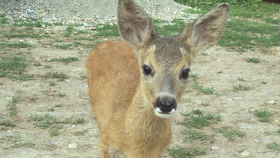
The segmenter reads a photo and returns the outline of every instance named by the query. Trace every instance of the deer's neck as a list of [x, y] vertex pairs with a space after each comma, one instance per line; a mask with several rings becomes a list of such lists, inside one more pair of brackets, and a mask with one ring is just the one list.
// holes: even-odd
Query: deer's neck
[[152, 103], [149, 102], [145, 95], [141, 85], [140, 85], [133, 100], [132, 105], [129, 107], [127, 117], [126, 124], [127, 130], [132, 130], [126, 132], [138, 132], [134, 134], [140, 135], [143, 139], [143, 136], [150, 140], [155, 138], [160, 139], [162, 138], [160, 137], [166, 137], [166, 134], [170, 132], [171, 128], [171, 118], [159, 118], [159, 117], [155, 115], [154, 110]]

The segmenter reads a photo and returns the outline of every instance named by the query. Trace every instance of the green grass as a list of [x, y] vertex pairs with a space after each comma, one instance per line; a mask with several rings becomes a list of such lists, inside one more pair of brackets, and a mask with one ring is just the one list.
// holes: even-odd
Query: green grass
[[272, 115], [270, 111], [266, 110], [256, 110], [254, 114], [259, 117], [260, 121], [263, 122], [270, 122], [270, 118]]
[[66, 95], [66, 93], [60, 92], [58, 94], [59, 97], [65, 97]]
[[35, 38], [39, 39], [43, 37], [48, 37], [50, 36], [46, 35], [44, 30], [41, 30], [35, 29], [32, 27], [16, 27], [12, 26], [10, 29], [9, 33], [5, 33], [4, 36], [4, 37], [11, 38]]
[[201, 131], [197, 131], [189, 129], [187, 130], [185, 130], [181, 131], [182, 134], [186, 136], [185, 139], [187, 141], [191, 141], [195, 140], [204, 141], [209, 139], [209, 136], [203, 132]]
[[[4, 131], [7, 127], [15, 127], [16, 126], [14, 121], [8, 120], [10, 119], [6, 119], [4, 120], [0, 120], [0, 126], [3, 126]], [[1, 127], [1, 129], [2, 129], [2, 128]]]
[[87, 79], [87, 75], [83, 75], [85, 74], [81, 75], [80, 74], [80, 79], [85, 80], [83, 79]]
[[245, 81], [245, 79], [241, 77], [239, 77], [238, 80], [241, 81]]
[[186, 9], [185, 13], [192, 13], [199, 14], [200, 16], [207, 12], [209, 9], [221, 3], [226, 2], [230, 4], [230, 21], [227, 22], [226, 29], [221, 39], [218, 44], [229, 49], [233, 51], [244, 52], [248, 50], [253, 50], [258, 49], [263, 50], [275, 46], [279, 46], [278, 25], [280, 20], [279, 16], [279, 6], [272, 3], [264, 3], [260, 0], [216, 0], [212, 1], [206, 0], [175, 0], [176, 2], [188, 5], [198, 9]]
[[12, 56], [6, 57], [1, 55], [0, 58], [1, 59], [0, 62], [0, 68], [1, 68], [0, 72], [14, 73], [18, 74], [22, 74], [27, 66], [26, 59], [24, 57], [20, 56]]
[[73, 45], [70, 43], [64, 43], [60, 44], [56, 44], [55, 45], [54, 44], [55, 48], [62, 49], [66, 50], [72, 48]]
[[99, 37], [116, 37], [120, 36], [118, 29], [118, 26], [116, 24], [112, 25], [106, 24], [99, 24], [101, 25], [97, 25], [96, 29], [97, 33], [95, 34], [94, 35], [94, 36]]
[[277, 34], [278, 27], [277, 26], [265, 24], [261, 22], [251, 21], [244, 19], [233, 19], [227, 23], [226, 29], [220, 41], [219, 40], [219, 45], [222, 46], [229, 48], [229, 49], [234, 51], [243, 52], [249, 50], [254, 50], [257, 48], [266, 48], [279, 45], [279, 37]]
[[67, 64], [71, 62], [78, 61], [78, 58], [76, 57], [71, 57], [63, 58], [59, 57], [61, 58], [54, 58], [50, 59], [50, 62], [62, 62], [66, 64]]
[[220, 133], [227, 138], [232, 141], [236, 138], [238, 137], [242, 137], [244, 136], [244, 132], [239, 131], [235, 130], [231, 127], [223, 127], [219, 128], [215, 128], [214, 130]]
[[72, 26], [68, 26], [65, 30], [64, 37], [69, 37], [73, 34], [74, 30], [74, 27]]
[[198, 156], [205, 155], [207, 150], [208, 149], [202, 149], [199, 147], [195, 147], [187, 148], [179, 146], [175, 146], [177, 147], [174, 147], [168, 150], [168, 154], [174, 158], [185, 158]]
[[11, 38], [40, 38], [40, 35], [32, 34], [4, 34], [4, 37]]
[[88, 130], [84, 130], [82, 131], [78, 131], [74, 132], [75, 137], [76, 136], [80, 136], [85, 135], [86, 132], [87, 134]]
[[18, 141], [20, 142], [14, 144], [16, 145], [12, 147], [16, 148], [34, 148], [36, 144], [35, 143], [30, 141], [22, 142]]
[[203, 111], [198, 109], [196, 110], [192, 110], [192, 113], [198, 115], [202, 115], [203, 113]]
[[56, 22], [52, 24], [55, 26], [63, 26], [64, 25], [63, 22]]
[[93, 43], [85, 44], [79, 41], [75, 41], [71, 43], [56, 43], [54, 46], [55, 48], [67, 50], [67, 49], [71, 49], [78, 48], [82, 46], [83, 47], [89, 48], [93, 48], [95, 45], [95, 43]]
[[52, 81], [50, 81], [49, 84], [51, 86], [55, 86], [56, 84], [56, 82]]
[[251, 62], [254, 63], [260, 63], [260, 59], [259, 58], [255, 58], [254, 57], [250, 58], [246, 58], [246, 60], [249, 64]]
[[33, 122], [34, 125], [41, 128], [46, 129], [44, 128], [48, 128], [52, 125], [55, 124], [62, 122], [60, 121], [59, 121], [56, 117], [52, 115], [46, 114], [47, 115], [42, 116], [44, 115], [32, 115], [29, 117], [29, 121]]
[[25, 48], [32, 47], [32, 45], [28, 43], [24, 42], [16, 42], [12, 43], [14, 42], [8, 43], [0, 42], [0, 49], [3, 48]]
[[198, 114], [196, 114], [196, 110], [195, 110], [190, 113], [183, 113], [184, 119], [182, 122], [178, 123], [185, 126], [188, 128], [195, 128], [200, 129], [204, 127], [206, 127], [212, 124], [216, 123], [221, 120], [220, 116], [216, 116], [208, 113], [209, 114], [203, 114], [202, 111]]
[[49, 129], [49, 132], [50, 136], [56, 136], [60, 134], [58, 130], [62, 128], [61, 124], [68, 124], [72, 122], [68, 119], [62, 120], [60, 120], [54, 116], [49, 114], [45, 114], [47, 115], [31, 115], [28, 120], [36, 126], [43, 129]]
[[74, 123], [77, 124], [83, 124], [87, 121], [83, 118], [79, 117], [75, 119]]
[[52, 112], [56, 111], [53, 109], [55, 108], [48, 108], [47, 111]]
[[[194, 8], [198, 7], [199, 8], [202, 10], [208, 10], [217, 5], [221, 3], [229, 3], [230, 7], [231, 5], [231, 10], [232, 10], [238, 9], [237, 13], [241, 12], [238, 10], [240, 10], [246, 13], [249, 12], [253, 12], [268, 13], [266, 12], [272, 13], [278, 11], [277, 9], [277, 5], [261, 3], [263, 1], [261, 0], [211, 0], [213, 1], [207, 0], [175, 0], [175, 2], [182, 4], [184, 4], [190, 6]], [[269, 9], [271, 11], [265, 11]], [[265, 7], [263, 8], [260, 7]]]
[[13, 136], [5, 136], [5, 140], [4, 138], [2, 142], [6, 145], [2, 147], [4, 148], [2, 149], [7, 150], [12, 150], [16, 148], [24, 148], [22, 149], [30, 148], [34, 148], [36, 144], [34, 142], [27, 140], [27, 141], [22, 139], [20, 136], [17, 135]]
[[68, 78], [68, 76], [64, 73], [59, 73], [55, 71], [53, 72], [54, 71], [50, 72], [49, 72], [45, 74], [45, 78], [58, 79], [58, 81], [62, 81]]
[[2, 26], [8, 23], [8, 19], [4, 17], [0, 17], [0, 26]]
[[167, 23], [168, 24], [161, 24], [164, 22], [159, 20], [154, 20], [155, 26], [157, 30], [157, 31], [160, 35], [167, 36], [171, 36], [178, 35], [183, 29], [186, 25], [186, 23], [182, 20], [178, 19], [176, 19], [172, 21], [171, 24]]
[[201, 105], [205, 106], [205, 107], [210, 105], [209, 102], [203, 103], [202, 101]]
[[[20, 27], [36, 27], [41, 28], [43, 24], [43, 23], [44, 22], [38, 21], [39, 20], [32, 18], [30, 18], [28, 19], [23, 20], [19, 19], [14, 19], [12, 24], [11, 22], [12, 27], [13, 26]], [[44, 23], [45, 24], [47, 25], [49, 23]]]
[[82, 40], [93, 41], [94, 41], [97, 39], [93, 37], [87, 37], [81, 36], [83, 37], [75, 37], [72, 39], [80, 41]]
[[45, 68], [52, 68], [52, 65], [44, 65]]
[[63, 120], [59, 119], [56, 117], [52, 115], [48, 114], [44, 115], [32, 115], [27, 119], [37, 127], [41, 128], [42, 129], [49, 129], [49, 135], [53, 137], [53, 136], [57, 136], [60, 134], [59, 130], [62, 129], [62, 125], [65, 124], [72, 124], [70, 123], [77, 124], [83, 124], [87, 121], [83, 118], [79, 117], [77, 118], [73, 121], [70, 121], [72, 120], [68, 118]]
[[73, 45], [74, 47], [87, 46], [85, 44], [79, 41], [75, 41], [74, 43], [73, 41]]
[[182, 113], [184, 120], [176, 123], [184, 126], [186, 128], [183, 130], [181, 130], [181, 132], [185, 137], [184, 143], [189, 144], [196, 144], [195, 146], [189, 147], [185, 147], [188, 145], [178, 146], [174, 147], [168, 150], [170, 156], [177, 158], [193, 157], [206, 154], [207, 148], [200, 148], [203, 146], [213, 139], [213, 136], [210, 136], [204, 132], [204, 128], [209, 128], [210, 125], [215, 124], [222, 119], [219, 115], [217, 116], [214, 115], [209, 113], [205, 114], [202, 110], [197, 109], [187, 113]]
[[55, 107], [62, 107], [64, 105], [60, 104], [56, 104], [58, 105], [55, 105]]
[[275, 142], [271, 143], [270, 143], [266, 145], [267, 149], [269, 149], [273, 151], [278, 151], [279, 152], [280, 151], [280, 147], [279, 143]]
[[252, 88], [246, 85], [239, 84], [238, 86], [233, 86], [233, 91], [236, 91], [234, 92], [245, 90], [245, 91], [252, 90]]
[[41, 66], [43, 65], [39, 62], [34, 62], [33, 65], [36, 66]]
[[12, 117], [16, 116], [18, 112], [18, 108], [17, 108], [16, 104], [21, 101], [21, 96], [19, 95], [11, 98], [13, 99], [8, 103], [7, 108], [8, 112], [9, 110], [9, 115]]
[[198, 90], [204, 94], [209, 95], [217, 94], [214, 88], [215, 87], [205, 87], [199, 84], [198, 80], [197, 82], [197, 76], [199, 75], [195, 74], [190, 74], [190, 78], [192, 78], [194, 82], [194, 83], [193, 87]]
[[193, 86], [201, 92], [207, 95], [211, 95], [216, 94], [215, 89], [214, 91], [214, 87], [205, 87], [201, 85], [195, 80], [195, 85]]
[[51, 137], [60, 135], [59, 129], [62, 128], [57, 126], [59, 125], [53, 125], [50, 127], [49, 134]]

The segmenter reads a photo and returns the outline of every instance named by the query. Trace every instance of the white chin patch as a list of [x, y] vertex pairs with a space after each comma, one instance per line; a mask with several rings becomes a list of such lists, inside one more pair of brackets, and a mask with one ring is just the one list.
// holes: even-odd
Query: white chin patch
[[176, 110], [174, 108], [168, 113], [163, 113], [157, 106], [154, 110], [155, 113], [158, 117], [163, 118], [168, 118], [172, 117], [172, 115]]

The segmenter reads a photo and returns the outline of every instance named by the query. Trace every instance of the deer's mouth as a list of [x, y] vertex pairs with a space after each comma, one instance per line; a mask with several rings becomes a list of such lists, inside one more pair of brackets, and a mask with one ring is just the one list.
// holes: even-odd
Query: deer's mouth
[[154, 103], [153, 106], [154, 104], [154, 111], [157, 116], [162, 118], [166, 118], [171, 117], [174, 112], [176, 111], [177, 105], [176, 100], [174, 99], [163, 99], [157, 98]]

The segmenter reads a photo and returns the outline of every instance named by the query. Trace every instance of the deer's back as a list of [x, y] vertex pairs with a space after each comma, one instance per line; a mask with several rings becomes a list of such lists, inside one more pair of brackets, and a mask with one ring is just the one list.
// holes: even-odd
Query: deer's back
[[[89, 56], [86, 62], [87, 72], [89, 91], [89, 95], [91, 99], [92, 110], [94, 115], [96, 118], [100, 130], [105, 130], [105, 126], [115, 117], [122, 117], [131, 103], [136, 91], [137, 87], [139, 84], [139, 69], [138, 62], [131, 47], [130, 47], [124, 42], [119, 42], [107, 41], [102, 43], [97, 46], [91, 51]], [[125, 118], [120, 119], [120, 121]]]

